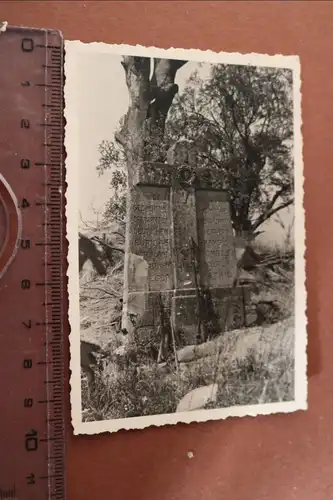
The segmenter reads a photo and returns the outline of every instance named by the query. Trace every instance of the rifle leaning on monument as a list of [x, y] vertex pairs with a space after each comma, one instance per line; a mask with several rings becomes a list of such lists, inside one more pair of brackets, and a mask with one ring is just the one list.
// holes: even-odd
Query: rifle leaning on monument
[[159, 309], [160, 323], [158, 327], [157, 334], [161, 338], [160, 343], [157, 361], [158, 364], [165, 358], [168, 350], [169, 344], [169, 332], [167, 327], [165, 323], [165, 316], [163, 303], [161, 294], [158, 295], [159, 305]]
[[158, 328], [157, 335], [161, 337], [158, 355], [157, 363], [160, 363], [162, 360], [167, 358], [171, 343], [172, 348], [175, 359], [175, 363], [177, 372], [179, 372], [179, 364], [177, 354], [177, 342], [175, 330], [171, 315], [168, 317], [166, 316], [161, 293], [158, 296], [159, 303], [160, 319], [160, 323]]
[[208, 340], [211, 333], [218, 333], [217, 315], [215, 313], [211, 298], [209, 289], [201, 286], [200, 279], [200, 261], [198, 255], [198, 247], [192, 236], [190, 239], [191, 260], [197, 301], [197, 313], [198, 317], [197, 330], [197, 335], [200, 340], [204, 342]]
[[199, 260], [197, 254], [197, 246], [192, 236], [189, 240], [191, 256], [192, 269], [197, 301], [197, 338], [205, 342], [208, 336], [207, 327], [203, 318], [203, 308], [202, 299], [199, 281], [199, 270], [200, 272], [199, 264]]

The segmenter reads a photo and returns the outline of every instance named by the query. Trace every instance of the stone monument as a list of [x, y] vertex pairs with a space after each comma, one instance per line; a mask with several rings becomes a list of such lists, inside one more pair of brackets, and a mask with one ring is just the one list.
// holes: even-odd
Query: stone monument
[[228, 329], [242, 327], [245, 320], [245, 289], [236, 285], [237, 265], [229, 202], [222, 173], [216, 169], [200, 167], [193, 147], [184, 141], [177, 143], [169, 150], [166, 163], [142, 163], [136, 173], [128, 201], [124, 290], [123, 328], [130, 333], [135, 328], [139, 336], [140, 329], [156, 329], [168, 317], [179, 344], [192, 344]]

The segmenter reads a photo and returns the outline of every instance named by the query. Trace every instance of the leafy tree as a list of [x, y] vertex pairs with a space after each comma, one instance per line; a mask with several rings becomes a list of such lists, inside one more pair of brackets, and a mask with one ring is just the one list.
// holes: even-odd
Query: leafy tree
[[213, 65], [209, 80], [201, 80], [197, 73], [193, 74], [185, 90], [172, 107], [168, 124], [168, 136], [173, 139], [181, 134], [194, 143], [198, 149], [202, 163], [223, 171], [227, 190], [230, 196], [232, 223], [237, 234], [247, 230], [253, 233], [267, 220], [282, 209], [293, 203], [293, 168], [292, 151], [293, 129], [292, 96], [292, 74], [290, 70], [232, 65]]
[[[174, 141], [183, 138], [190, 140], [198, 150], [201, 164], [224, 171], [226, 187], [230, 196], [232, 223], [237, 234], [247, 230], [254, 234], [263, 223], [279, 211], [293, 203], [293, 164], [292, 153], [293, 131], [292, 94], [292, 74], [290, 70], [230, 65], [213, 65], [209, 79], [201, 79], [196, 71], [191, 77], [183, 93], [168, 100], [168, 112], [163, 112], [157, 121], [155, 113], [154, 127], [151, 126], [151, 111], [147, 112], [143, 127], [146, 135], [141, 142], [141, 153], [144, 159], [165, 160], [165, 151]], [[116, 194], [107, 207], [108, 216], [112, 214], [116, 217], [124, 217], [125, 211], [124, 188], [126, 184], [126, 171], [132, 146], [119, 139], [124, 133], [124, 123], [129, 120], [128, 116], [121, 121], [119, 130], [114, 141], [102, 143], [100, 147], [101, 158], [99, 168], [100, 173], [112, 166], [115, 170], [111, 184]], [[132, 136], [128, 133], [127, 138]]]
[[99, 175], [103, 175], [104, 171], [112, 168], [113, 170], [110, 184], [110, 188], [112, 191], [112, 195], [106, 205], [103, 216], [104, 220], [109, 221], [114, 221], [122, 224], [125, 222], [126, 210], [126, 202], [125, 189], [127, 180], [126, 177], [126, 158], [124, 148], [115, 141], [104, 141], [98, 147], [100, 158], [97, 168]]

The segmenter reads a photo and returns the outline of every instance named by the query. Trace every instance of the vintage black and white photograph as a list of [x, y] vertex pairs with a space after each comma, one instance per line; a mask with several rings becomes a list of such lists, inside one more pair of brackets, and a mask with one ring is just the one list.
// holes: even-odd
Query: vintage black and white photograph
[[121, 46], [74, 41], [66, 43], [65, 84], [67, 212], [69, 316], [70, 326], [71, 412], [75, 435], [198, 421], [303, 410], [307, 408], [306, 351], [305, 233], [304, 224], [300, 62], [298, 56], [216, 53], [208, 51]]

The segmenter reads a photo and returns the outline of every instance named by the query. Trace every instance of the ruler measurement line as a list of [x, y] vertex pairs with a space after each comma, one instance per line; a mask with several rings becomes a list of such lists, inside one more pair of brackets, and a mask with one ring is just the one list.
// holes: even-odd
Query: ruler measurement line
[[48, 163], [42, 162], [35, 162], [35, 166], [52, 167], [56, 166], [60, 167], [61, 166], [60, 164], [56, 164], [53, 162]]
[[61, 50], [61, 46], [59, 45], [55, 45], [39, 44], [34, 45], [38, 48], [54, 49], [58, 49], [59, 51]]
[[38, 206], [58, 206], [58, 205], [54, 203], [47, 202], [43, 201], [45, 202], [35, 202], [35, 205]]
[[33, 83], [34, 86], [38, 87], [53, 88], [57, 88], [59, 91], [58, 86], [59, 85], [54, 84], [38, 83]]
[[57, 65], [47, 64], [42, 64], [42, 67], [46, 69], [57, 69], [58, 71], [58, 67]]
[[48, 322], [44, 321], [46, 322], [36, 322], [35, 325], [38, 326], [60, 326], [61, 324], [61, 322]]
[[57, 246], [57, 242], [36, 242], [35, 245], [36, 246], [48, 247]]
[[57, 243], [55, 242], [37, 242], [36, 241], [35, 246], [40, 247], [52, 247], [53, 245], [57, 245]]

